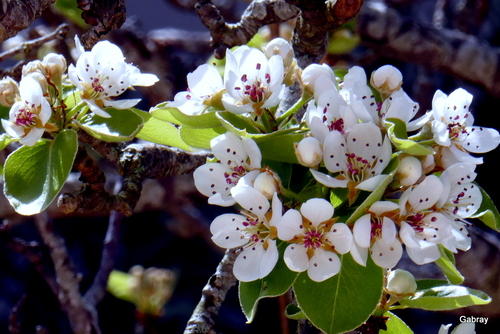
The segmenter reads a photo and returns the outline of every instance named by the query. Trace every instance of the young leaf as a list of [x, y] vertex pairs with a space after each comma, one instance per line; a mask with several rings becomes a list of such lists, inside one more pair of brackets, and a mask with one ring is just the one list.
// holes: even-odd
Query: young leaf
[[435, 262], [441, 269], [448, 280], [452, 284], [460, 284], [464, 281], [464, 277], [461, 274], [457, 269], [455, 265], [455, 261], [454, 254], [445, 248], [441, 245], [439, 245], [439, 249], [442, 256], [437, 260]]
[[431, 154], [434, 152], [430, 149], [412, 140], [409, 140], [407, 135], [406, 124], [402, 120], [394, 118], [390, 118], [385, 120], [385, 125], [387, 129], [389, 137], [394, 146], [399, 150], [407, 153], [411, 155], [426, 155]]
[[366, 267], [361, 266], [354, 261], [350, 255], [342, 255], [341, 259], [342, 263], [340, 272], [331, 278], [320, 283], [310, 280], [306, 271], [300, 274], [293, 285], [299, 307], [312, 323], [327, 334], [343, 333], [354, 329], [366, 321], [376, 308], [381, 298], [383, 286], [383, 269], [377, 266], [369, 259]]
[[72, 168], [78, 147], [77, 134], [74, 130], [68, 129], [62, 131], [52, 140], [42, 139], [33, 146], [23, 146], [10, 154], [5, 162], [4, 175], [5, 184], [4, 191], [6, 197], [17, 212], [23, 215], [31, 215], [39, 213], [45, 210], [57, 196]]
[[485, 293], [481, 291], [457, 285], [446, 285], [423, 290], [417, 291], [414, 296], [406, 297], [400, 300], [399, 303], [404, 306], [412, 308], [416, 308], [435, 311], [447, 310], [451, 310], [474, 305], [483, 305], [491, 302], [491, 298]]
[[170, 123], [153, 117], [148, 113], [141, 110], [135, 110], [144, 120], [144, 124], [140, 131], [136, 135], [136, 137], [147, 141], [159, 144], [176, 147], [187, 151], [191, 151], [190, 145], [188, 145], [181, 139], [178, 128]]
[[269, 275], [262, 279], [250, 282], [240, 282], [239, 287], [239, 292], [240, 304], [247, 319], [247, 324], [252, 322], [256, 312], [258, 301], [263, 298], [274, 297], [284, 294], [285, 292], [289, 290], [297, 276], [297, 273], [290, 271], [283, 260], [283, 254], [284, 250], [288, 244], [282, 241], [278, 246], [280, 253], [280, 257], [276, 266]]
[[221, 125], [217, 117], [215, 112], [208, 112], [203, 114], [197, 115], [187, 115], [183, 113], [178, 109], [173, 107], [168, 107], [168, 103], [162, 103], [151, 109], [150, 114], [154, 117], [160, 120], [180, 125], [196, 128], [211, 128], [216, 127]]
[[210, 141], [214, 138], [222, 134], [227, 132], [227, 130], [220, 126], [212, 128], [203, 129], [181, 126], [179, 130], [180, 136], [183, 141], [192, 147], [207, 149], [210, 149]]
[[481, 220], [484, 224], [500, 233], [500, 214], [498, 210], [493, 202], [491, 198], [480, 186], [476, 184], [481, 191], [482, 196], [482, 200], [481, 205], [477, 212], [472, 218], [477, 218]]
[[413, 334], [414, 332], [398, 317], [394, 314], [390, 312], [387, 312], [383, 315], [390, 318], [388, 320], [386, 323], [387, 327], [387, 330], [380, 330], [379, 334]]
[[120, 110], [112, 108], [106, 108], [105, 111], [112, 116], [109, 118], [104, 118], [93, 113], [85, 115], [80, 122], [79, 126], [88, 133], [94, 137], [101, 140], [111, 142], [130, 141], [139, 132], [143, 124], [143, 120], [141, 116], [132, 110], [128, 109]]

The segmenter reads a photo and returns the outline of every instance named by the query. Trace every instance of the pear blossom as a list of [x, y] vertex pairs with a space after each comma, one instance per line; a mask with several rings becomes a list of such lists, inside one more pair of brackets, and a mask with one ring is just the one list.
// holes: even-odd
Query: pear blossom
[[11, 107], [16, 101], [16, 99], [19, 95], [19, 87], [16, 81], [9, 77], [4, 77], [4, 78], [0, 80], [0, 104], [6, 107]]
[[443, 214], [432, 209], [439, 200], [443, 192], [443, 184], [437, 176], [433, 175], [429, 175], [420, 183], [413, 188], [407, 189], [402, 195], [399, 202], [400, 208], [400, 216], [401, 222], [399, 235], [406, 247], [406, 250], [410, 258], [417, 264], [425, 264], [437, 260], [440, 256], [438, 245], [452, 233], [452, 226], [450, 220]]
[[401, 243], [397, 237], [397, 230], [396, 225], [390, 216], [395, 214], [399, 208], [398, 204], [386, 201], [380, 201], [374, 203], [368, 211], [368, 213], [359, 218], [355, 223], [353, 229], [353, 233], [354, 241], [351, 253], [355, 261], [366, 267], [367, 254], [367, 250], [370, 249], [371, 257], [376, 264], [383, 268], [393, 268], [399, 261], [403, 252]]
[[284, 260], [289, 269], [293, 271], [300, 272], [307, 271], [308, 275], [313, 281], [320, 282], [332, 277], [340, 271], [341, 263], [337, 254], [344, 254], [350, 251], [352, 243], [352, 233], [346, 224], [342, 223], [335, 223], [336, 219], [332, 219], [334, 208], [328, 201], [318, 198], [311, 198], [300, 207], [300, 212], [294, 209], [288, 210], [278, 222], [277, 226], [278, 230], [278, 236], [281, 240], [285, 240], [291, 243], [287, 247], [284, 253]]
[[[451, 333], [452, 334], [476, 334], [475, 329], [475, 323], [473, 322], [465, 322], [456, 326]], [[449, 332], [449, 328], [450, 328], [452, 324], [449, 324], [445, 325], [441, 325], [438, 334], [448, 334]]]
[[304, 137], [299, 143], [295, 144], [295, 152], [299, 163], [304, 166], [313, 168], [317, 168], [322, 161], [323, 160], [322, 143], [313, 137]]
[[390, 160], [392, 152], [392, 148], [390, 142], [385, 136], [383, 137], [379, 127], [371, 123], [355, 124], [345, 138], [339, 131], [331, 131], [327, 136], [323, 145], [323, 157], [325, 165], [329, 172], [340, 174], [335, 178], [315, 170], [310, 170], [316, 180], [326, 186], [334, 188], [349, 188], [349, 201], [353, 202], [358, 189], [362, 190], [371, 191], [375, 190], [386, 176], [382, 172], [388, 164]]
[[413, 156], [403, 156], [400, 160], [396, 174], [395, 178], [399, 181], [402, 186], [410, 186], [417, 182], [421, 178], [422, 174], [422, 164], [419, 159]]
[[406, 125], [407, 131], [415, 131], [419, 129], [428, 122], [430, 118], [428, 114], [425, 114], [418, 118], [413, 120], [419, 109], [419, 104], [415, 102], [401, 89], [399, 89], [391, 94], [382, 104], [378, 116], [374, 121], [377, 124], [382, 124], [386, 119], [395, 118], [402, 120]]
[[439, 154], [442, 166], [446, 168], [457, 162], [469, 162], [477, 164], [482, 164], [482, 158], [473, 157], [468, 153], [483, 153], [488, 152], [496, 148], [500, 142], [500, 135], [496, 129], [476, 126], [473, 126], [474, 119], [469, 109], [473, 96], [464, 89], [460, 88], [452, 92], [449, 96], [439, 90], [435, 93], [432, 103], [432, 126], [433, 138], [437, 145], [441, 146]]
[[194, 71], [187, 75], [188, 89], [187, 91], [183, 91], [176, 94], [173, 102], [169, 103], [169, 106], [176, 107], [185, 114], [192, 115], [197, 115], [209, 110], [210, 107], [214, 107], [217, 109], [223, 109], [221, 102], [222, 94], [224, 90], [223, 80], [217, 68], [207, 64], [203, 64]]
[[253, 181], [260, 173], [262, 155], [256, 143], [252, 139], [246, 138], [240, 138], [230, 131], [211, 140], [211, 148], [215, 157], [219, 162], [207, 163], [197, 168], [194, 173], [194, 180], [196, 188], [203, 194], [209, 197], [208, 203], [223, 206], [231, 206], [236, 203], [231, 194], [231, 189], [237, 184], [241, 177], [246, 176]]
[[309, 64], [302, 72], [301, 79], [304, 86], [307, 92], [312, 95], [318, 96], [324, 91], [328, 90], [330, 88], [323, 85], [328, 82], [334, 85], [336, 82], [336, 77], [332, 69], [326, 64], [318, 65], [320, 64]]
[[8, 135], [14, 138], [21, 138], [19, 143], [29, 146], [33, 146], [40, 139], [47, 128], [50, 129], [52, 125], [48, 122], [52, 114], [52, 110], [48, 102], [43, 95], [42, 89], [38, 82], [30, 76], [27, 76], [22, 79], [19, 85], [19, 92], [20, 96], [19, 100], [14, 103], [10, 109], [9, 114], [9, 120], [1, 120], [4, 129]]
[[246, 282], [262, 278], [268, 275], [276, 265], [279, 255], [276, 243], [276, 228], [275, 223], [281, 218], [282, 206], [275, 192], [272, 203], [272, 211], [268, 212], [270, 207], [269, 202], [265, 196], [255, 189], [244, 184], [231, 189], [235, 201], [244, 209], [238, 214], [224, 214], [214, 219], [210, 227], [212, 234], [212, 240], [219, 246], [225, 248], [241, 247], [242, 251], [237, 257], [234, 263], [233, 271], [236, 278], [241, 281]]
[[353, 111], [362, 122], [373, 122], [378, 119], [378, 115], [380, 104], [376, 100], [374, 95], [367, 83], [366, 73], [362, 67], [357, 66], [353, 66], [344, 77], [344, 80], [340, 92], [347, 104], [351, 106]]
[[270, 58], [274, 55], [280, 55], [283, 61], [284, 67], [287, 68], [291, 66], [293, 61], [294, 55], [292, 47], [289, 42], [282, 38], [275, 38], [269, 42], [266, 46], [264, 51], [267, 57]]
[[441, 174], [440, 179], [444, 185], [443, 194], [436, 205], [445, 216], [447, 216], [452, 224], [452, 233], [441, 243], [448, 249], [453, 252], [457, 252], [458, 249], [465, 251], [469, 249], [471, 245], [471, 239], [466, 227], [467, 223], [464, 219], [472, 217], [476, 213], [480, 206], [482, 201], [482, 195], [478, 186], [473, 183], [477, 174], [474, 172], [476, 165], [471, 163], [458, 163], [449, 167]]
[[372, 72], [370, 83], [371, 82], [372, 86], [383, 94], [389, 95], [394, 92], [400, 89], [402, 85], [403, 81], [402, 73], [395, 67], [391, 65], [385, 65]]
[[413, 294], [417, 289], [417, 284], [414, 276], [408, 271], [400, 269], [391, 270], [387, 278], [386, 290], [390, 292], [398, 295], [402, 295]]
[[109, 118], [109, 114], [103, 110], [106, 107], [112, 107], [118, 109], [126, 109], [135, 106], [141, 99], [113, 100], [110, 98], [118, 96], [125, 92], [130, 86], [150, 86], [158, 81], [158, 77], [153, 74], [140, 73], [138, 68], [125, 62], [123, 54], [119, 47], [107, 41], [101, 41], [96, 44], [91, 51], [82, 53], [77, 61], [76, 66], [72, 64], [68, 67], [68, 75], [70, 80], [81, 92], [82, 99], [88, 106], [92, 112], [102, 117]]
[[228, 51], [226, 55], [226, 64], [224, 76], [224, 84], [226, 91], [222, 99], [222, 103], [227, 110], [238, 114], [253, 112], [259, 117], [262, 113], [262, 109], [274, 107], [278, 105], [284, 92], [285, 85], [283, 84], [284, 74], [284, 70], [283, 61], [280, 55], [273, 55], [268, 59], [264, 53], [257, 49], [246, 46], [242, 46], [234, 51]]

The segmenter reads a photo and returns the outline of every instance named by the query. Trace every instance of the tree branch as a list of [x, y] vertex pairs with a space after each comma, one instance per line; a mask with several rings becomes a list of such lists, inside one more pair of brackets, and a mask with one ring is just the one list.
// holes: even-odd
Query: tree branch
[[464, 34], [456, 30], [436, 29], [416, 23], [409, 18], [404, 18], [396, 11], [380, 2], [369, 2], [361, 9], [358, 21], [358, 29], [363, 41], [384, 56], [407, 62], [411, 62], [446, 73], [458, 78], [483, 86], [489, 94], [500, 97], [500, 87], [498, 83], [500, 79], [500, 49], [492, 47], [473, 36]]
[[17, 0], [2, 0], [0, 7], [0, 43], [7, 39], [16, 35], [20, 31], [29, 27], [32, 23], [34, 21], [41, 16], [42, 11], [52, 5], [56, 0], [23, 1]]
[[233, 274], [233, 265], [239, 251], [235, 249], [228, 249], [218, 266], [215, 273], [210, 278], [207, 284], [203, 289], [201, 299], [188, 322], [184, 334], [215, 334], [216, 332], [214, 328], [217, 315], [229, 289], [236, 284], [237, 281]]

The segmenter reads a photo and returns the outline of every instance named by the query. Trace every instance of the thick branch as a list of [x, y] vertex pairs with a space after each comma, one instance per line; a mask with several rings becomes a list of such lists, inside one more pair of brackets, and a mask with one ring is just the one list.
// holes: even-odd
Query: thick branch
[[288, 4], [281, 0], [268, 0], [252, 1], [251, 3], [242, 15], [240, 22], [234, 24], [226, 23], [218, 8], [209, 0], [202, 0], [195, 3], [195, 8], [202, 22], [210, 31], [212, 38], [212, 44], [215, 49], [215, 57], [221, 59], [225, 56], [226, 49], [231, 47], [245, 44], [257, 33], [258, 29], [268, 24], [284, 22], [294, 18], [299, 14], [299, 10], [294, 6]]
[[233, 274], [233, 265], [237, 255], [238, 251], [234, 249], [228, 249], [218, 266], [215, 274], [211, 276], [207, 284], [202, 291], [202, 296], [187, 325], [184, 334], [215, 334], [216, 332], [214, 328], [217, 315], [229, 289], [236, 284], [237, 281]]
[[500, 49], [492, 47], [473, 36], [464, 34], [456, 30], [436, 29], [418, 24], [409, 18], [403, 18], [393, 9], [386, 7], [380, 1], [375, 4], [368, 2], [360, 12], [358, 28], [363, 41], [385, 56], [404, 61], [419, 64], [432, 69], [437, 70], [482, 86], [492, 95], [500, 97], [500, 87], [498, 83], [500, 79]]
[[41, 16], [42, 11], [55, 2], [55, 0], [23, 1], [16, 0], [2, 0], [0, 4], [0, 42], [2, 42], [8, 38], [15, 36], [18, 32], [27, 28], [38, 18]]

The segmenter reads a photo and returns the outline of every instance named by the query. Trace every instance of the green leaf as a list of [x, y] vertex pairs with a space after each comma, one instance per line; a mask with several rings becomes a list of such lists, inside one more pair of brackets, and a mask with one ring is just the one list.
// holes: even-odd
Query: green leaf
[[286, 307], [285, 312], [285, 314], [287, 318], [294, 320], [298, 320], [307, 319], [307, 318], [300, 308], [296, 305], [294, 304], [290, 304]]
[[137, 298], [133, 293], [132, 289], [129, 287], [131, 286], [130, 281], [133, 277], [129, 274], [121, 271], [113, 270], [110, 274], [108, 279], [107, 288], [108, 291], [117, 298], [133, 303], [135, 303]]
[[476, 184], [481, 191], [482, 196], [482, 200], [481, 205], [476, 214], [470, 218], [477, 218], [481, 220], [484, 224], [500, 233], [500, 214], [498, 210], [493, 202], [491, 198], [480, 186]]
[[239, 115], [229, 112], [218, 112], [217, 117], [222, 125], [228, 130], [240, 136], [246, 136], [246, 134], [262, 134], [252, 121], [252, 120], [245, 116]]
[[415, 281], [417, 282], [417, 291], [419, 290], [423, 290], [432, 288], [434, 287], [447, 285], [450, 283], [449, 282], [445, 280], [433, 279], [423, 279]]
[[181, 139], [189, 145], [198, 148], [211, 149], [210, 142], [212, 139], [222, 134], [227, 132], [227, 130], [221, 126], [213, 128], [201, 129], [189, 127], [181, 126], [179, 130], [180, 135]]
[[412, 308], [416, 308], [435, 311], [450, 310], [475, 305], [483, 305], [491, 302], [491, 298], [485, 293], [481, 291], [457, 285], [446, 285], [423, 290], [417, 291], [414, 296], [406, 297], [400, 300], [399, 303], [404, 306]]
[[77, 7], [77, 3], [75, 1], [71, 0], [57, 0], [55, 5], [60, 12], [76, 24], [81, 28], [86, 28], [87, 30], [88, 26], [82, 18], [81, 16], [82, 14], [82, 10]]
[[178, 128], [170, 123], [153, 117], [147, 112], [140, 110], [135, 111], [144, 119], [144, 123], [142, 128], [136, 135], [136, 137], [147, 141], [155, 143], [179, 148], [187, 151], [191, 151], [190, 145], [188, 145], [181, 139]]
[[105, 111], [112, 116], [109, 118], [102, 117], [93, 113], [89, 113], [83, 117], [79, 124], [81, 128], [94, 137], [103, 141], [114, 142], [128, 141], [134, 138], [135, 136], [140, 130], [143, 124], [143, 118], [131, 109], [120, 110], [112, 108], [106, 108]]
[[299, 307], [314, 325], [328, 334], [342, 333], [356, 328], [367, 320], [376, 308], [381, 298], [383, 287], [383, 269], [377, 266], [369, 259], [366, 267], [361, 266], [354, 261], [350, 255], [342, 255], [341, 259], [342, 263], [340, 272], [331, 278], [320, 283], [312, 281], [305, 272], [300, 274], [293, 285]]
[[390, 312], [387, 312], [383, 315], [390, 318], [389, 319], [386, 323], [387, 327], [387, 330], [380, 330], [379, 334], [413, 334], [414, 332], [398, 317], [394, 314]]
[[183, 113], [178, 109], [173, 107], [168, 107], [168, 103], [162, 103], [151, 109], [150, 113], [154, 117], [161, 120], [179, 125], [187, 126], [195, 128], [209, 128], [216, 127], [221, 125], [219, 121], [215, 112], [208, 112], [203, 114], [197, 115], [187, 115]]
[[250, 282], [240, 282], [239, 287], [239, 292], [240, 304], [247, 319], [247, 323], [251, 323], [256, 313], [258, 301], [263, 298], [275, 297], [283, 294], [290, 289], [298, 274], [289, 270], [283, 259], [283, 253], [288, 244], [282, 241], [278, 246], [280, 252], [280, 256], [278, 262], [272, 272], [267, 276], [265, 278]]
[[303, 134], [294, 132], [296, 129], [288, 129], [275, 132], [270, 134], [255, 136], [246, 136], [253, 138], [259, 146], [261, 150], [263, 158], [271, 160], [280, 161], [289, 163], [298, 164], [297, 158], [295, 154], [295, 149], [294, 144], [299, 142], [304, 138]]
[[385, 123], [388, 133], [389, 137], [394, 146], [399, 150], [407, 153], [411, 155], [424, 155], [433, 154], [432, 149], [424, 146], [412, 140], [409, 140], [408, 137], [405, 122], [399, 119], [395, 118], [385, 119]]
[[369, 207], [374, 203], [380, 200], [383, 196], [387, 187], [392, 181], [395, 174], [397, 170], [397, 164], [394, 164], [393, 167], [394, 168], [386, 177], [378, 187], [362, 202], [348, 219], [347, 218], [346, 224], [354, 224], [357, 219], [364, 215]]
[[332, 207], [337, 208], [348, 200], [348, 189], [346, 188], [332, 188], [330, 191], [330, 203], [334, 206]]
[[2, 150], [6, 147], [13, 141], [11, 137], [5, 133], [4, 133], [0, 135], [0, 150]]
[[455, 261], [454, 254], [450, 251], [446, 249], [441, 245], [439, 245], [439, 249], [442, 256], [437, 260], [435, 262], [441, 269], [446, 277], [450, 283], [455, 284], [460, 284], [464, 281], [464, 277], [461, 274], [457, 269], [455, 265]]
[[5, 162], [4, 177], [5, 182], [4, 193], [10, 203], [18, 213], [25, 215], [31, 215], [39, 213], [45, 210], [55, 198], [64, 184], [72, 168], [78, 147], [77, 134], [74, 130], [69, 129], [61, 131], [53, 140], [42, 139], [33, 146], [23, 146], [10, 154]]

